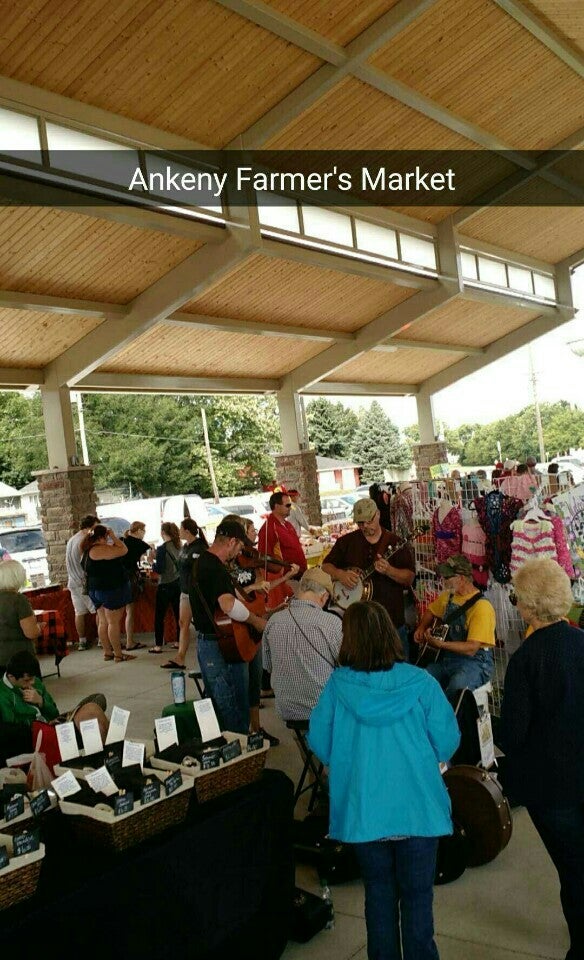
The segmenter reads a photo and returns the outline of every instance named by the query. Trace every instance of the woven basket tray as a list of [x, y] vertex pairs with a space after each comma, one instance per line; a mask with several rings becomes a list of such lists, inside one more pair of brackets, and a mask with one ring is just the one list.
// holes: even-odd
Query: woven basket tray
[[[83, 807], [68, 800], [60, 801], [60, 808], [63, 813], [72, 817], [73, 832], [81, 842], [95, 844], [110, 851], [119, 852], [125, 850], [185, 820], [188, 810], [192, 780], [187, 780], [169, 797], [163, 797], [144, 806], [137, 803], [133, 811], [116, 817], [112, 811], [99, 810], [89, 807]], [[165, 779], [160, 771], [152, 771], [161, 779]]]
[[[35, 819], [30, 809], [28, 798], [25, 798], [25, 808], [24, 813], [13, 819], [7, 822], [3, 819], [0, 819], [0, 833], [12, 835], [19, 833], [24, 829], [27, 829], [32, 826]], [[51, 797], [51, 807], [41, 813], [37, 820], [41, 819], [57, 807], [57, 798]]]
[[203, 803], [221, 795], [240, 788], [253, 782], [261, 776], [264, 767], [269, 744], [264, 739], [264, 746], [258, 751], [246, 752], [247, 740], [245, 736], [230, 732], [223, 731], [223, 736], [230, 742], [239, 738], [242, 746], [243, 754], [226, 763], [221, 762], [220, 766], [211, 770], [203, 771], [198, 767], [183, 766], [153, 757], [150, 761], [151, 765], [159, 769], [172, 770], [180, 769], [183, 776], [192, 778], [198, 802]]
[[0, 910], [3, 910], [31, 897], [35, 892], [38, 882], [45, 849], [42, 843], [38, 851], [12, 859], [7, 867], [3, 868], [0, 872]]

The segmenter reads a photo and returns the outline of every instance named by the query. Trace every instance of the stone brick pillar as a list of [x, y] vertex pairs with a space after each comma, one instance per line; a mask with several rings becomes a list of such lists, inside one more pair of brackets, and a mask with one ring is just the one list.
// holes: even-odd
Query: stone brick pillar
[[429, 468], [433, 465], [441, 463], [447, 463], [447, 450], [446, 443], [442, 441], [425, 444], [417, 444], [413, 446], [413, 455], [417, 478], [419, 480], [426, 480], [430, 479], [430, 472]]
[[318, 477], [316, 469], [316, 454], [314, 448], [291, 454], [275, 454], [277, 483], [285, 485], [287, 489], [298, 489], [300, 496], [300, 504], [311, 524], [319, 526], [322, 522]]
[[67, 575], [65, 557], [66, 542], [79, 529], [80, 521], [86, 514], [94, 514], [97, 500], [95, 492], [92, 467], [82, 466], [59, 469], [38, 471], [34, 474], [38, 479], [40, 499], [41, 522], [47, 545], [47, 554], [50, 583], [67, 584]]

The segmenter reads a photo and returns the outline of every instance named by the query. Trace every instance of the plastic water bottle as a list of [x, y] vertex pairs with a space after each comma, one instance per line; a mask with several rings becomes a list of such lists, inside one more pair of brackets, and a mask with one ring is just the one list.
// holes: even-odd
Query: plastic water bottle
[[325, 929], [330, 930], [334, 929], [335, 925], [335, 920], [334, 907], [327, 878], [321, 877], [320, 881], [321, 891], [321, 897], [327, 905], [329, 909], [329, 919], [325, 925]]
[[181, 671], [173, 671], [171, 674], [171, 687], [173, 698], [175, 704], [181, 704], [186, 702], [186, 691], [185, 674]]

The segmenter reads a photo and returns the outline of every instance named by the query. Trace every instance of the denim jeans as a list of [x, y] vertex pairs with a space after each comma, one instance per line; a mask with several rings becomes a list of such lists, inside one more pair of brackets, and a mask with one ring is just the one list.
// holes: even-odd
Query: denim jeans
[[246, 734], [249, 729], [249, 671], [247, 663], [226, 663], [222, 655], [215, 635], [198, 633], [198, 657], [205, 688], [213, 702], [221, 730], [227, 730]]
[[365, 887], [365, 914], [367, 930], [367, 947], [369, 960], [438, 960], [439, 955], [434, 940], [432, 902], [438, 838], [428, 837], [412, 837], [399, 840], [390, 840], [353, 844], [360, 865]]
[[451, 695], [466, 688], [474, 691], [492, 678], [494, 670], [493, 656], [491, 650], [479, 650], [473, 657], [447, 652], [443, 653], [438, 661], [426, 667], [427, 671], [437, 679], [447, 696]]
[[535, 826], [558, 873], [561, 887], [560, 894], [563, 911], [569, 930], [571, 945], [565, 960], [581, 960], [584, 956], [584, 802], [567, 808], [547, 807], [528, 805], [527, 809]]
[[403, 649], [406, 663], [409, 662], [409, 644], [408, 629], [406, 624], [404, 624], [398, 628], [397, 627], [397, 632], [402, 642]]

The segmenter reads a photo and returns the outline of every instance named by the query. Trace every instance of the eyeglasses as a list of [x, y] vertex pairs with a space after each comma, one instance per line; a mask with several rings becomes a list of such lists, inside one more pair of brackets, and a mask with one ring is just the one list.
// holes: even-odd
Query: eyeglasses
[[282, 506], [286, 508], [291, 508], [292, 504], [293, 503], [289, 502], [287, 503], [282, 503]]

